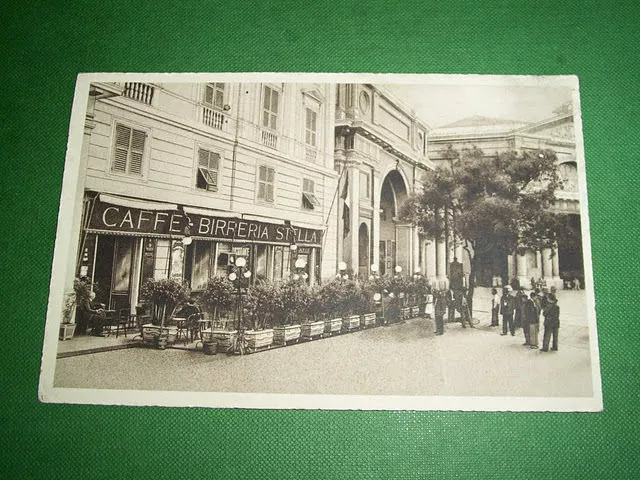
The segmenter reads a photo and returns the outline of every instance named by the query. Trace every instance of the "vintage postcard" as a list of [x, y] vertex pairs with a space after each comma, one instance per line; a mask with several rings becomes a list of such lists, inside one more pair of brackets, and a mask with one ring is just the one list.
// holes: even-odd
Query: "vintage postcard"
[[599, 411], [603, 409], [591, 261], [585, 167], [578, 79], [572, 76], [521, 76], [263, 73], [161, 74], [79, 74], [72, 110], [48, 306], [39, 395], [42, 402], [281, 409], [537, 411]]

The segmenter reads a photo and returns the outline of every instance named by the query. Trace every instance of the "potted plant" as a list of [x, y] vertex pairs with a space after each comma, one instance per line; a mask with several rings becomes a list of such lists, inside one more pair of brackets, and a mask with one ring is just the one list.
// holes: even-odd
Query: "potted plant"
[[64, 341], [73, 337], [77, 326], [82, 331], [83, 327], [86, 332], [87, 325], [84, 320], [78, 319], [78, 324], [75, 323], [78, 307], [89, 301], [91, 290], [91, 286], [90, 282], [75, 278], [73, 285], [73, 292], [69, 292], [66, 296], [65, 303], [62, 314], [62, 322], [60, 326], [59, 338]]
[[341, 332], [342, 326], [341, 308], [342, 298], [344, 295], [344, 287], [341, 280], [335, 279], [321, 286], [318, 293], [320, 305], [319, 308], [325, 316], [324, 323], [324, 333], [331, 335]]
[[360, 326], [360, 315], [357, 313], [360, 305], [360, 296], [358, 284], [354, 280], [348, 279], [343, 281], [343, 295], [342, 300], [340, 303], [340, 309], [343, 320], [342, 327], [344, 331], [352, 331], [358, 329]]
[[322, 299], [319, 288], [311, 288], [305, 286], [304, 294], [299, 305], [300, 309], [299, 315], [303, 318], [301, 337], [309, 339], [319, 338], [323, 336], [325, 331], [325, 323], [322, 317], [323, 310]]
[[232, 333], [228, 331], [226, 323], [219, 320], [226, 315], [233, 305], [234, 293], [233, 287], [230, 282], [220, 277], [216, 277], [209, 280], [205, 288], [199, 296], [199, 300], [205, 311], [208, 314], [211, 321], [211, 327], [202, 331], [203, 350], [207, 353], [213, 353], [220, 347], [225, 349], [229, 347], [231, 337]]
[[277, 310], [274, 316], [274, 344], [281, 345], [286, 345], [290, 343], [297, 343], [301, 335], [302, 329], [300, 323], [300, 306], [303, 302], [302, 295], [302, 285], [298, 282], [292, 280], [278, 286], [274, 285], [271, 287], [277, 289], [280, 297], [280, 301], [277, 305]]
[[144, 283], [140, 292], [140, 298], [150, 304], [152, 324], [143, 325], [143, 340], [148, 343], [154, 343], [158, 349], [163, 349], [167, 347], [166, 346], [175, 342], [177, 335], [177, 327], [167, 325], [167, 321], [173, 316], [178, 307], [188, 299], [189, 291], [188, 287], [173, 279], [149, 279]]
[[365, 282], [361, 283], [358, 293], [358, 301], [359, 311], [362, 312], [360, 319], [362, 328], [366, 328], [375, 326], [376, 320], [375, 305], [374, 296], [378, 291], [377, 285], [374, 278]]
[[251, 287], [247, 291], [245, 308], [246, 318], [251, 329], [245, 330], [244, 321], [240, 329], [236, 343], [236, 351], [242, 352], [246, 348], [250, 353], [262, 348], [268, 348], [272, 345], [274, 336], [274, 330], [270, 327], [273, 325], [275, 315], [282, 310], [282, 301], [280, 290], [277, 285], [271, 284], [265, 281], [258, 281]]

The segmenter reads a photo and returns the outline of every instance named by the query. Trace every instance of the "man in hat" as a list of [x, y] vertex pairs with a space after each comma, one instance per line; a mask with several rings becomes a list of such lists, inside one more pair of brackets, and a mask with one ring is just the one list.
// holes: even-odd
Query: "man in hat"
[[523, 324], [523, 328], [526, 334], [527, 342], [532, 349], [538, 349], [538, 332], [539, 312], [537, 302], [537, 296], [535, 292], [530, 292], [530, 298], [526, 299], [524, 305]]
[[512, 290], [513, 292], [512, 287], [508, 286], [504, 289], [500, 302], [500, 313], [503, 319], [503, 331], [500, 335], [507, 335], [508, 331], [509, 331], [513, 337], [515, 334], [515, 327], [513, 319], [513, 316], [515, 308], [515, 299], [511, 294]]
[[447, 301], [445, 292], [440, 290], [436, 290], [434, 295], [435, 299], [434, 308], [434, 314], [436, 326], [435, 335], [443, 335], [444, 317], [445, 313], [447, 310]]
[[559, 318], [560, 309], [555, 294], [551, 293], [546, 297], [546, 304], [543, 312], [544, 316], [544, 324], [543, 347], [540, 351], [547, 352], [548, 350], [550, 337], [553, 337], [553, 341], [551, 349], [553, 351], [558, 351], [558, 340]]
[[529, 326], [528, 321], [525, 317], [524, 313], [525, 305], [527, 298], [524, 288], [520, 287], [517, 292], [515, 296], [514, 303], [514, 325], [515, 329], [522, 328], [524, 333], [525, 341], [524, 345], [529, 345]]

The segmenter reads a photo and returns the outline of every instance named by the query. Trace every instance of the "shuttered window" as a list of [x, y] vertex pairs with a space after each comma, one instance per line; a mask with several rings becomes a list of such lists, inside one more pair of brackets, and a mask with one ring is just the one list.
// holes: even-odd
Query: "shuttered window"
[[210, 83], [205, 86], [205, 91], [204, 102], [206, 105], [220, 109], [223, 109], [224, 105], [224, 83]]
[[314, 147], [316, 146], [317, 128], [317, 113], [312, 110], [307, 108], [306, 111], [305, 139], [306, 144], [309, 146]]
[[144, 131], [134, 129], [121, 124], [117, 124], [115, 136], [115, 152], [112, 165], [112, 171], [138, 175], [142, 175], [142, 167], [146, 135]]
[[271, 87], [266, 86], [264, 87], [263, 110], [262, 126], [272, 130], [277, 130], [277, 121], [279, 101], [279, 92]]
[[258, 200], [269, 202], [274, 202], [274, 190], [275, 170], [272, 168], [263, 165], [259, 167], [258, 192]]
[[302, 204], [303, 208], [309, 209], [313, 209], [320, 206], [320, 202], [316, 198], [314, 190], [314, 184], [313, 180], [307, 179], [303, 179]]
[[212, 191], [218, 191], [218, 178], [220, 159], [220, 155], [221, 154], [204, 149], [199, 149], [198, 154], [198, 171], [197, 188], [206, 189]]

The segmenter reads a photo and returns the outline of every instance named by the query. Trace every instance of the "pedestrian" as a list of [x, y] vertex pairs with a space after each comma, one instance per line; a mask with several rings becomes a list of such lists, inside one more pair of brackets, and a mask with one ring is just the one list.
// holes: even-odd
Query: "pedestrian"
[[104, 305], [95, 302], [96, 295], [93, 290], [89, 295], [89, 297], [80, 305], [81, 325], [91, 325], [91, 331], [90, 335], [100, 337], [104, 337], [104, 325], [106, 317]]
[[492, 314], [491, 321], [491, 327], [497, 327], [499, 324], [499, 320], [500, 298], [496, 288], [492, 288], [491, 292], [492, 296], [492, 301], [491, 310]]
[[460, 291], [460, 301], [461, 323], [463, 328], [467, 328], [466, 327], [465, 323], [468, 323], [471, 328], [475, 328], [471, 322], [471, 314], [467, 298], [466, 291]]
[[521, 287], [516, 293], [514, 301], [514, 326], [516, 330], [522, 328], [523, 330], [525, 341], [523, 345], [529, 345], [529, 327], [527, 321], [525, 317], [525, 305], [527, 298], [524, 288]]
[[537, 301], [536, 302], [537, 296], [535, 292], [531, 292], [529, 297], [525, 302], [524, 306], [523, 327], [525, 332], [529, 331], [528, 338], [528, 343], [531, 349], [538, 349], [538, 337], [539, 311]]
[[504, 290], [500, 302], [500, 314], [502, 314], [503, 322], [503, 331], [501, 335], [506, 335], [509, 331], [513, 337], [515, 334], [515, 327], [514, 323], [513, 318], [515, 307], [515, 298], [511, 295], [512, 289], [509, 285]]
[[543, 352], [549, 351], [549, 342], [551, 338], [553, 339], [551, 349], [553, 351], [558, 351], [558, 341], [559, 319], [560, 310], [558, 304], [555, 294], [550, 293], [547, 297], [546, 301], [546, 305], [543, 312], [544, 316], [544, 323], [543, 346], [541, 350]]
[[436, 328], [435, 335], [443, 335], [444, 319], [445, 312], [447, 311], [447, 296], [444, 291], [437, 290], [435, 293], [434, 315], [435, 319]]
[[426, 295], [425, 305], [425, 309], [424, 311], [425, 317], [430, 318], [432, 318], [434, 314], [434, 295], [430, 290]]
[[455, 313], [456, 307], [457, 297], [453, 289], [449, 287], [448, 293], [447, 291], [446, 297], [448, 313], [448, 322], [451, 323], [455, 321]]

